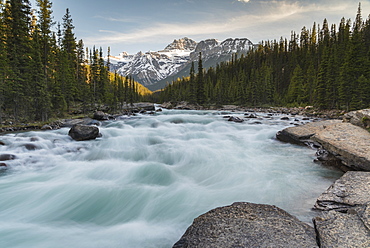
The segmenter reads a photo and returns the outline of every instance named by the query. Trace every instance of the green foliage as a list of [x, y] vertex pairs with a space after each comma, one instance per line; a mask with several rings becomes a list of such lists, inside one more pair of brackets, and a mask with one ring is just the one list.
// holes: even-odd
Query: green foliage
[[125, 79], [117, 75], [113, 77], [109, 70], [109, 64], [105, 63], [102, 49], [98, 50], [93, 48], [91, 57], [84, 49], [83, 40], [76, 42], [71, 14], [67, 8], [61, 24], [58, 23], [56, 33], [51, 29], [55, 23], [52, 17], [52, 3], [48, 0], [36, 0], [37, 10], [32, 12], [29, 0], [7, 0], [6, 2], [0, 1], [0, 123], [3, 117], [26, 121], [45, 121], [53, 117], [62, 117], [75, 105], [81, 106], [84, 113], [89, 109], [93, 111], [103, 105], [113, 110], [122, 109], [123, 103], [130, 101], [130, 103], [141, 100], [141, 96], [138, 92], [137, 83], [130, 79], [126, 79], [127, 84], [123, 84]]

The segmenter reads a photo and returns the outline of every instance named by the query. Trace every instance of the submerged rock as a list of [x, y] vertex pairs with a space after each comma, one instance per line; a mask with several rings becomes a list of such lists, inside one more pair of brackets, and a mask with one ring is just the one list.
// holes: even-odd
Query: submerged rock
[[37, 146], [38, 145], [28, 143], [23, 145], [27, 150], [36, 150], [40, 148]]
[[228, 121], [240, 123], [245, 121], [244, 120], [238, 117], [232, 116], [228, 119]]
[[71, 138], [77, 141], [81, 141], [88, 140], [97, 139], [95, 138], [100, 137], [99, 130], [99, 128], [95, 126], [84, 125], [76, 124], [78, 125], [74, 125], [70, 130], [68, 134]]
[[15, 160], [17, 157], [15, 155], [11, 154], [0, 154], [0, 161], [2, 161]]
[[276, 206], [239, 202], [228, 206], [214, 209], [196, 218], [193, 223], [186, 231], [179, 241], [172, 248], [199, 247], [205, 248], [212, 247], [275, 247], [317, 247], [314, 229]]

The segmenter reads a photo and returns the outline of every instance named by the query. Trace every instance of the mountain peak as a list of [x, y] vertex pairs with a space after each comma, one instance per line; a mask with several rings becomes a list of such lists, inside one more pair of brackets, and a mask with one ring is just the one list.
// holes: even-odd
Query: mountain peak
[[177, 40], [176, 39], [163, 50], [165, 50], [169, 51], [170, 50], [185, 50], [190, 51], [194, 50], [197, 44], [194, 40], [187, 38], [189, 37], [185, 37]]
[[133, 56], [126, 53], [121, 53], [119, 57], [111, 57], [111, 69], [124, 76], [131, 75], [134, 79], [152, 90], [155, 90], [164, 87], [166, 82], [176, 78], [189, 75], [191, 63], [199, 60], [199, 52], [202, 52], [202, 57], [204, 68], [208, 68], [221, 62], [230, 60], [233, 53], [246, 53], [253, 44], [249, 40], [244, 38], [240, 39], [238, 38], [234, 39], [230, 38], [220, 43], [217, 39], [206, 39], [198, 43], [191, 39], [185, 37], [180, 39], [176, 39], [163, 50], [155, 52], [139, 52]]

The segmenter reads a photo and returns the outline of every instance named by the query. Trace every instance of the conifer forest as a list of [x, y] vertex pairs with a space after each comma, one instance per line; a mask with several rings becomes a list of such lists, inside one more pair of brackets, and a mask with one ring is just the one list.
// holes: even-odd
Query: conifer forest
[[31, 6], [29, 0], [0, 0], [0, 123], [4, 117], [16, 121], [46, 121], [51, 118], [63, 117], [77, 107], [82, 114], [106, 105], [110, 112], [118, 111], [125, 104], [146, 100], [159, 102], [172, 101], [186, 101], [203, 105], [211, 105], [234, 104], [246, 106], [301, 106], [312, 105], [318, 108], [351, 110], [370, 107], [370, 19], [363, 19], [360, 4], [354, 21], [343, 18], [338, 25], [334, 24], [330, 25], [325, 18], [321, 25], [315, 23], [309, 28], [303, 27], [300, 33], [292, 32], [290, 39], [284, 38], [277, 40], [261, 42], [253, 47], [246, 55], [234, 55], [231, 61], [219, 64], [214, 68], [204, 69], [202, 65], [202, 56], [200, 52], [198, 62], [192, 64], [189, 76], [174, 81], [161, 91], [153, 94], [130, 77], [123, 77], [109, 71], [109, 49], [106, 62], [101, 48], [85, 48], [83, 41], [75, 38], [72, 16], [67, 8], [61, 21], [54, 21], [51, 0], [36, 0], [36, 6]]
[[11, 118], [17, 121], [45, 121], [52, 117], [61, 117], [76, 106], [84, 113], [89, 109], [94, 109], [98, 105], [107, 105], [112, 111], [124, 103], [131, 103], [140, 100], [142, 87], [130, 78], [125, 78], [109, 72], [109, 62], [104, 61], [102, 49], [90, 48], [85, 48], [82, 40], [77, 41], [74, 32], [73, 20], [68, 9], [60, 22], [54, 22], [52, 14], [52, 3], [48, 0], [36, 0], [37, 6], [36, 10], [32, 9], [29, 0], [8, 0], [0, 2], [0, 99], [0, 119], [4, 117]]
[[[342, 18], [339, 25], [329, 24], [325, 18], [321, 26], [314, 23], [311, 28], [302, 27], [300, 34], [292, 32], [289, 40], [282, 38], [280, 40], [266, 41], [254, 46], [246, 56], [235, 57], [229, 62], [220, 64], [215, 68], [203, 70], [201, 53], [196, 67], [193, 63], [189, 77], [176, 80], [166, 87], [159, 97], [161, 101], [186, 101], [203, 104], [235, 104], [249, 106], [303, 106], [312, 105], [321, 109], [336, 109], [351, 110], [369, 107], [370, 103], [370, 19], [363, 20], [360, 4], [354, 22], [349, 19]], [[194, 73], [197, 67], [199, 73]]]

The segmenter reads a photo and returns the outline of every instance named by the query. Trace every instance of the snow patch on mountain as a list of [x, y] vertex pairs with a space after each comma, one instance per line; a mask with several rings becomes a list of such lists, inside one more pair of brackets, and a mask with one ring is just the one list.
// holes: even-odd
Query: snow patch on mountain
[[160, 51], [138, 52], [137, 54], [131, 55], [125, 52], [121, 53], [117, 56], [110, 56], [111, 70], [115, 71], [119, 74], [125, 76], [131, 75], [137, 81], [145, 86], [148, 86], [172, 76], [174, 76], [187, 66], [192, 61], [197, 61], [201, 51], [203, 61], [206, 61], [212, 58], [217, 63], [222, 62], [217, 60], [218, 57], [225, 59], [229, 55], [242, 51], [248, 51], [253, 44], [249, 39], [228, 39], [222, 42], [220, 42], [215, 39], [208, 39], [198, 43], [186, 37], [181, 39], [175, 40], [164, 49]]

